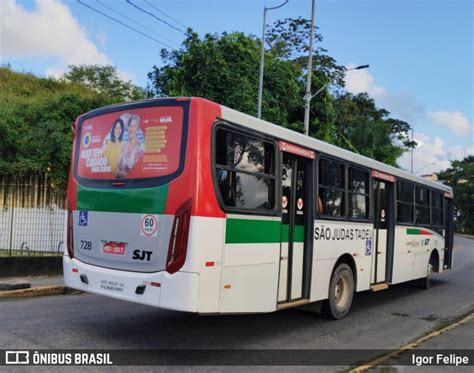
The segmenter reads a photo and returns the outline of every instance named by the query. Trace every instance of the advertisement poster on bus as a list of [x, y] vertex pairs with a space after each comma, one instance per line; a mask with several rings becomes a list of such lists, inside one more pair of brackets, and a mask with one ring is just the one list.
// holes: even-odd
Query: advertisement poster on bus
[[82, 123], [78, 162], [78, 172], [79, 176], [91, 179], [119, 179], [128, 178], [132, 179], [156, 177], [168, 175], [176, 171], [179, 166], [183, 119], [183, 113], [181, 107], [154, 107], [103, 114], [86, 120]]

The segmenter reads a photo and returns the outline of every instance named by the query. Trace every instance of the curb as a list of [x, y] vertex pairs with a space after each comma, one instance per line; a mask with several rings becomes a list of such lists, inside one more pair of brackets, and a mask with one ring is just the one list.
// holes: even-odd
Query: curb
[[61, 295], [70, 294], [81, 294], [84, 292], [63, 286], [41, 286], [32, 288], [18, 290], [4, 291], [0, 292], [0, 299], [23, 298], [43, 296]]
[[22, 279], [17, 279], [16, 278], [6, 281], [0, 280], [0, 292], [3, 291], [10, 291], [14, 290], [27, 289], [31, 288], [31, 284], [27, 281]]
[[19, 277], [42, 276], [46, 275], [51, 276], [59, 276], [63, 274], [63, 256], [16, 256], [0, 257], [0, 258], [0, 279], [12, 277]]

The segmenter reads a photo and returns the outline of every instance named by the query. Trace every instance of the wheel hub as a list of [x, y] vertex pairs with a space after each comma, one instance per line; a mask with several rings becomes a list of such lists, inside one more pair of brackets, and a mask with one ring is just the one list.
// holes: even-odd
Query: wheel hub
[[341, 309], [345, 307], [346, 304], [349, 296], [348, 292], [348, 288], [349, 286], [347, 278], [346, 278], [342, 275], [337, 281], [335, 288], [335, 295], [334, 293], [336, 306]]

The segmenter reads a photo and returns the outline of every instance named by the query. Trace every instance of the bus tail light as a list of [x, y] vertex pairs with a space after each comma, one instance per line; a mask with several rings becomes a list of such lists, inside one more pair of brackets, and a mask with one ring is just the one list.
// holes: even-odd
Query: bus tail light
[[171, 233], [168, 252], [166, 270], [168, 273], [172, 274], [176, 272], [184, 265], [186, 258], [188, 241], [191, 212], [191, 198], [178, 208], [174, 220]]
[[71, 259], [74, 257], [73, 238], [73, 214], [71, 210], [68, 210], [67, 213], [67, 250], [69, 255]]

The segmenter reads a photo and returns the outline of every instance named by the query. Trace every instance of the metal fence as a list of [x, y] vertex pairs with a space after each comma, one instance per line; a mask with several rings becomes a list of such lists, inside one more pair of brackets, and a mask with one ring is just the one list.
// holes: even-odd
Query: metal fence
[[32, 178], [26, 179], [0, 179], [0, 256], [27, 255], [61, 254], [64, 248], [66, 216], [65, 207], [65, 192], [56, 190], [46, 179]]

